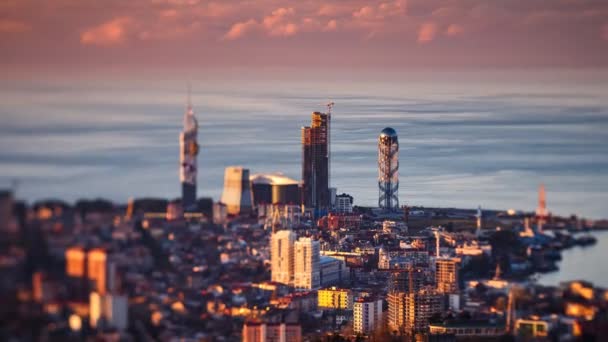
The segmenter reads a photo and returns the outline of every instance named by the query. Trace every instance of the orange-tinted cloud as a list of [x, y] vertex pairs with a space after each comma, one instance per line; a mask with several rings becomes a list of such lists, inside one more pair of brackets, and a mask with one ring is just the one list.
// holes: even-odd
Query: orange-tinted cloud
[[231, 40], [239, 39], [240, 38], [253, 31], [258, 27], [258, 23], [253, 19], [242, 22], [238, 22], [233, 25], [228, 32], [224, 35], [224, 39]]
[[424, 22], [420, 27], [418, 31], [418, 36], [417, 41], [422, 44], [430, 42], [435, 39], [438, 30], [437, 26], [438, 25], [433, 22]]
[[464, 33], [464, 30], [462, 26], [455, 24], [450, 24], [447, 28], [445, 32], [446, 35], [449, 36], [456, 36], [460, 35]]
[[109, 46], [123, 43], [126, 41], [128, 33], [128, 28], [133, 24], [133, 20], [129, 17], [119, 17], [103, 23], [98, 26], [88, 29], [81, 33], [80, 42], [85, 45], [90, 45]]
[[[370, 65], [388, 62], [405, 65], [435, 63], [439, 64], [542, 65], [548, 61], [557, 65], [584, 66], [608, 65], [608, 21], [608, 0], [517, 0], [499, 1], [477, 0], [381, 0], [185, 0], [55, 0], [0, 0], [0, 39], [2, 49], [10, 53], [0, 54], [0, 62], [27, 63], [67, 63], [69, 58], [91, 64], [102, 63], [113, 55], [123, 63], [140, 63], [144, 59], [152, 61], [154, 56], [167, 65], [188, 60], [193, 64], [266, 63], [270, 65], [286, 60], [285, 53], [293, 54], [290, 62], [307, 64], [311, 58], [304, 58], [310, 51], [326, 49], [338, 64], [356, 58]], [[109, 49], [103, 57], [83, 49], [83, 45]], [[49, 49], [65, 51], [61, 56], [48, 54]], [[242, 44], [228, 44], [229, 40], [248, 39]], [[458, 45], [448, 43], [455, 36], [459, 41]], [[253, 62], [250, 57], [253, 53], [261, 55]], [[407, 54], [407, 60], [391, 57]]]
[[7, 19], [3, 19], [1, 20], [0, 21], [0, 33], [19, 33], [29, 31], [31, 30], [31, 26], [28, 24], [24, 22], [16, 20]]

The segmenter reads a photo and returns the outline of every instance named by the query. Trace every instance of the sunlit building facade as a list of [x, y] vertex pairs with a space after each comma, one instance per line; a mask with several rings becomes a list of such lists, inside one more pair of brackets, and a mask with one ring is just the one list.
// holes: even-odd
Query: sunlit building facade
[[302, 127], [301, 133], [302, 151], [302, 204], [307, 208], [312, 208], [322, 210], [327, 210], [330, 206], [329, 175], [329, 126], [330, 116], [324, 113], [314, 112], [311, 116], [311, 126]]
[[399, 183], [398, 171], [399, 167], [399, 146], [397, 134], [394, 129], [388, 127], [383, 129], [378, 139], [378, 169], [379, 175], [378, 179], [379, 195], [378, 206], [383, 209], [390, 210], [399, 209], [399, 203], [398, 195]]

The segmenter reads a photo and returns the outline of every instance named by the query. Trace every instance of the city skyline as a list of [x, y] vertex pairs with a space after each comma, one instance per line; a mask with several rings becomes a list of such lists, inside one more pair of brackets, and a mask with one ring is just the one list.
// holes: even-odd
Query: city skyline
[[221, 341], [266, 342], [524, 340], [597, 341], [608, 333], [608, 273], [600, 271], [608, 244], [608, 1], [597, 0], [0, 0], [0, 163], [0, 301], [0, 341]]

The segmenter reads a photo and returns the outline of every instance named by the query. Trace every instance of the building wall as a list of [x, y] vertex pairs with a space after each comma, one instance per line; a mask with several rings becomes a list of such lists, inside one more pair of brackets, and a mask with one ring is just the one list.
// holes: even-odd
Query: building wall
[[274, 232], [271, 238], [271, 279], [273, 281], [289, 285], [293, 284], [295, 269], [294, 242], [295, 244], [296, 235], [293, 231], [283, 230], [275, 233]]
[[320, 308], [337, 309], [352, 309], [352, 295], [351, 291], [346, 289], [329, 288], [327, 289], [323, 289], [318, 291], [318, 305]]
[[297, 240], [295, 244], [295, 263], [294, 286], [299, 289], [316, 289], [320, 287], [320, 246], [319, 242], [312, 239], [313, 238], [302, 238]]
[[225, 170], [224, 185], [221, 202], [225, 204], [227, 209], [227, 213], [233, 215], [246, 214], [251, 212], [253, 208], [253, 199], [250, 182], [249, 170], [241, 167], [227, 167]]

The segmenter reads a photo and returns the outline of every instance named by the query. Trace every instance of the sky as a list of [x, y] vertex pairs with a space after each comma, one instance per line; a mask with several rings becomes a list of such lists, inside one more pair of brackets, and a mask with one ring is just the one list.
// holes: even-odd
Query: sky
[[261, 67], [394, 68], [442, 67], [453, 68], [502, 67], [510, 68], [545, 67], [571, 68], [608, 67], [608, 1], [602, 0], [366, 0], [87, 0], [2, 0], [0, 6], [0, 65], [3, 69], [29, 71], [95, 70], [106, 68], [134, 68], [168, 69], [182, 67], [218, 68], [222, 67], [257, 68]]

